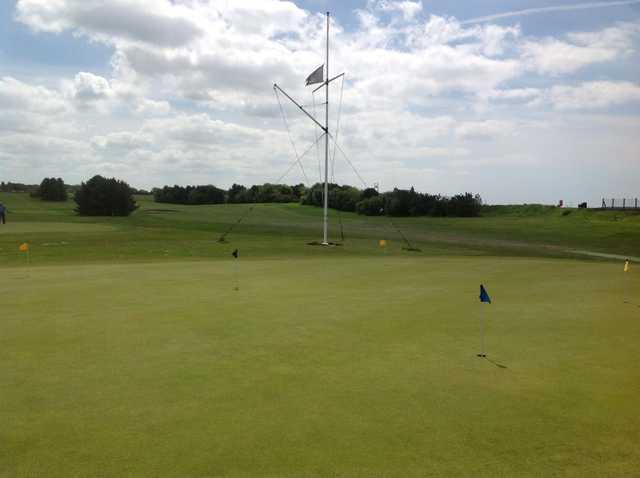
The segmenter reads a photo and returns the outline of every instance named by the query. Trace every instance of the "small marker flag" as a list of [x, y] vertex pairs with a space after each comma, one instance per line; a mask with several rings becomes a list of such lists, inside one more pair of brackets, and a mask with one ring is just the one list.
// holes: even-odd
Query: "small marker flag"
[[322, 83], [324, 80], [324, 65], [321, 65], [308, 76], [306, 80], [306, 86], [312, 85], [313, 84]]
[[379, 247], [384, 248], [387, 246], [387, 241], [383, 239], [381, 240], [379, 240]]
[[232, 252], [232, 256], [237, 259], [239, 257], [239, 253], [238, 249], [236, 249]]
[[625, 262], [624, 267], [624, 272], [629, 272], [630, 268], [629, 261], [628, 258]]
[[29, 250], [29, 244], [25, 242], [19, 246], [19, 251], [22, 252], [28, 252]]
[[479, 297], [481, 302], [488, 303], [490, 304], [491, 303], [491, 299], [489, 295], [483, 285], [481, 283], [480, 288], [480, 295]]

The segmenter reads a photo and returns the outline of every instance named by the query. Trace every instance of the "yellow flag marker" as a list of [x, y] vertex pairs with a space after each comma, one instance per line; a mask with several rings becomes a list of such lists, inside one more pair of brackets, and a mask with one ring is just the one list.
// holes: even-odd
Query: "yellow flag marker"
[[29, 244], [25, 242], [19, 246], [19, 250], [22, 252], [29, 252]]
[[387, 246], [387, 241], [383, 239], [381, 240], [379, 240], [379, 247], [384, 248]]
[[624, 272], [629, 272], [630, 268], [629, 264], [629, 260], [626, 260], [624, 266]]

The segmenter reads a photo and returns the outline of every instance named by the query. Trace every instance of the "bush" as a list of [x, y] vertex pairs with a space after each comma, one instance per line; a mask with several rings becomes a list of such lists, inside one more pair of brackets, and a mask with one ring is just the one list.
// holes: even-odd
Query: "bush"
[[85, 183], [83, 182], [78, 190], [75, 194], [74, 199], [77, 205], [76, 212], [81, 215], [94, 216], [128, 216], [138, 207], [136, 204], [132, 194], [132, 190], [126, 182], [113, 178], [107, 179], [97, 174]]
[[31, 197], [38, 197], [43, 200], [48, 201], [66, 201], [68, 197], [67, 191], [64, 182], [61, 178], [55, 178], [44, 178], [37, 190], [31, 193]]
[[274, 184], [266, 183], [262, 185], [255, 185], [245, 191], [240, 202], [255, 203], [284, 203], [299, 202], [301, 197], [305, 190], [304, 185], [300, 184], [296, 186], [291, 186], [283, 184]]
[[220, 204], [225, 202], [225, 191], [212, 185], [194, 186], [188, 186], [184, 187], [176, 185], [172, 187], [166, 186], [161, 189], [153, 189], [154, 201], [161, 203], [166, 203], [190, 205], [215, 204]]
[[[355, 212], [357, 204], [362, 197], [362, 193], [356, 188], [348, 185], [342, 186], [332, 183], [328, 184], [328, 199], [329, 207], [340, 211]], [[306, 190], [301, 202], [304, 205], [323, 206], [323, 198], [324, 184], [320, 183], [316, 183], [311, 188]]]
[[245, 186], [234, 183], [231, 187], [227, 192], [227, 203], [237, 203], [246, 202], [246, 193], [247, 189]]
[[459, 194], [452, 197], [449, 201], [449, 209], [448, 216], [467, 217], [474, 217], [479, 216], [482, 204], [481, 200], [479, 195], [474, 196], [470, 193], [463, 194]]
[[375, 216], [384, 215], [385, 211], [384, 212], [385, 202], [384, 197], [380, 195], [376, 196], [372, 196], [357, 203], [356, 210], [358, 214], [370, 216]]

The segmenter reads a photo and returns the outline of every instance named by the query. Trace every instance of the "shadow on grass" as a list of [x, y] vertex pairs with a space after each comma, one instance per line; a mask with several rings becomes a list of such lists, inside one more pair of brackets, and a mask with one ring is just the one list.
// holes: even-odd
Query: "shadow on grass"
[[509, 368], [507, 366], [499, 363], [491, 359], [486, 356], [483, 357], [483, 358], [494, 365], [499, 368], [505, 369]]

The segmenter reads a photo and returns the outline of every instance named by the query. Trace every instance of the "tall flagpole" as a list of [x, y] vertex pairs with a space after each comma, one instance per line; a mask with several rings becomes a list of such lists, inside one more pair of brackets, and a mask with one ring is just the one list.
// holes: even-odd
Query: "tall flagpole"
[[324, 125], [309, 112], [276, 84], [273, 85], [277, 97], [278, 91], [284, 94], [284, 96], [292, 102], [324, 132], [325, 136], [325, 162], [323, 214], [323, 240], [321, 244], [326, 246], [329, 245], [328, 238], [328, 210], [329, 202], [328, 197], [329, 193], [328, 180], [329, 154], [329, 86], [332, 81], [344, 76], [344, 73], [338, 75], [333, 78], [329, 78], [329, 40], [330, 18], [330, 12], [326, 12], [326, 64], [326, 76], [321, 81], [317, 81], [313, 76], [320, 67], [307, 78], [307, 86], [311, 84], [321, 83], [321, 85], [312, 92], [314, 93], [324, 87], [326, 88], [325, 97], [325, 120]]
[[323, 245], [328, 245], [328, 168], [329, 146], [329, 66], [329, 31], [330, 15], [327, 11], [326, 38], [326, 81], [325, 85], [326, 89], [325, 120], [325, 175], [324, 192], [323, 235]]

